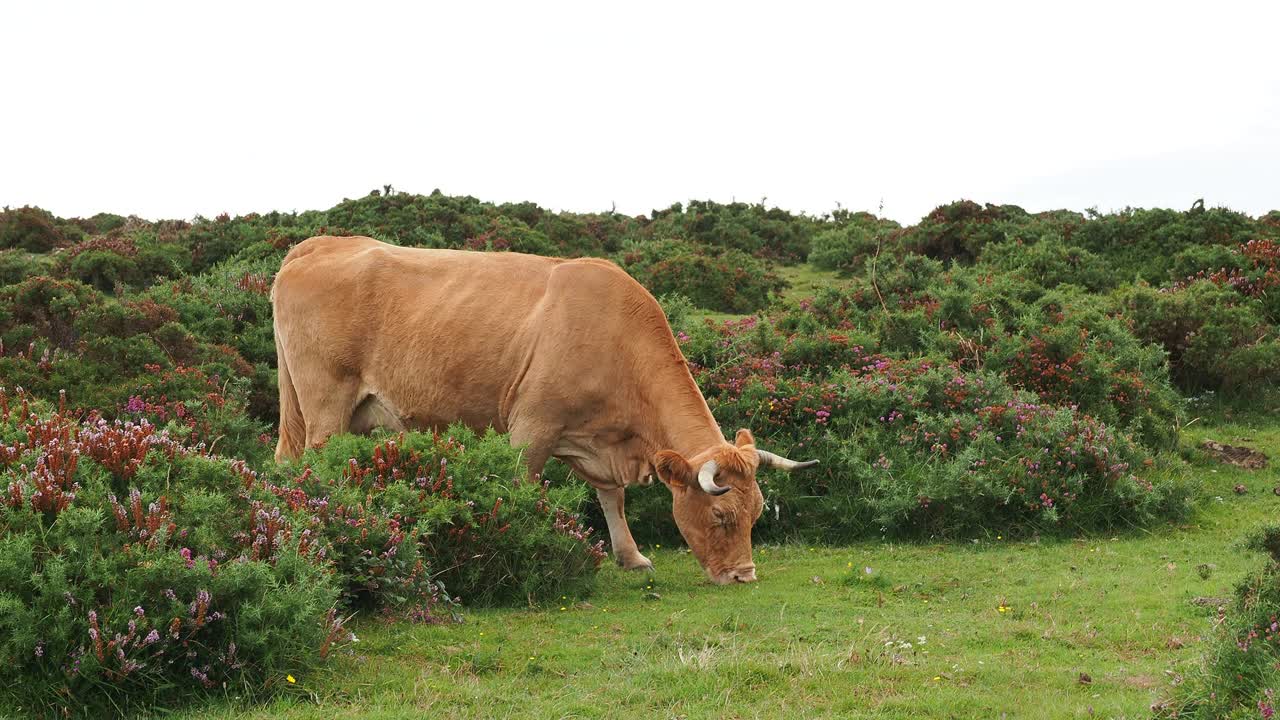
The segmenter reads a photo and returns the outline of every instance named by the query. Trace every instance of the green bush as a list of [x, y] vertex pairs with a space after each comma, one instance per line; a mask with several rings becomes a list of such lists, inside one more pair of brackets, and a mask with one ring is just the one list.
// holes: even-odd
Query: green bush
[[623, 254], [621, 261], [622, 267], [655, 295], [681, 294], [701, 308], [723, 312], [742, 313], [755, 311], [767, 306], [772, 295], [785, 288], [786, 284], [764, 261], [735, 249], [717, 251], [676, 239], [631, 245]]
[[989, 246], [1009, 242], [1031, 243], [1039, 239], [1039, 234], [1047, 231], [1047, 226], [1017, 206], [980, 205], [971, 201], [964, 200], [938, 207], [917, 224], [903, 230], [895, 239], [900, 251], [924, 255], [945, 262], [971, 263]]
[[[752, 427], [761, 446], [790, 456], [821, 459], [820, 467], [790, 475], [768, 473], [763, 479], [767, 510], [757, 526], [757, 537], [848, 538], [871, 534], [956, 536], [987, 527], [1008, 532], [1068, 532], [1083, 528], [1102, 528], [1185, 515], [1195, 487], [1128, 435], [1060, 399], [1047, 401], [1011, 386], [1006, 376], [990, 369], [965, 369], [956, 362], [892, 358], [872, 350], [873, 337], [828, 329], [789, 334], [808, 320], [793, 313], [775, 324], [755, 320], [682, 329], [683, 349], [718, 421], [726, 428]], [[1150, 399], [1131, 404], [1143, 413], [1127, 420], [1129, 428], [1168, 445], [1172, 436], [1172, 408], [1163, 408]], [[1132, 406], [1103, 397], [1098, 407], [1118, 411]], [[1099, 392], [1117, 381], [1099, 367]], [[1146, 352], [1130, 338], [1125, 352]], [[1113, 350], [1101, 345], [1092, 363]], [[644, 522], [666, 522], [666, 511]]]
[[1173, 379], [1184, 391], [1194, 392], [1206, 389], [1236, 394], [1274, 383], [1280, 376], [1280, 338], [1269, 321], [1262, 301], [1244, 296], [1231, 287], [1202, 279], [1182, 288], [1157, 290], [1143, 284], [1124, 289], [1121, 299], [1124, 312], [1137, 338], [1163, 346], [1168, 354]]
[[30, 253], [24, 250], [0, 250], [0, 287], [19, 283], [28, 278], [38, 276], [50, 274], [54, 265], [53, 259], [48, 255]]
[[302, 463], [256, 472], [243, 462], [214, 457], [147, 422], [108, 421], [93, 413], [83, 421], [32, 405], [29, 395], [0, 394], [0, 661], [0, 701], [40, 716], [91, 716], [173, 704], [226, 686], [251, 696], [283, 689], [286, 675], [305, 673], [351, 636], [342, 626], [343, 613], [360, 609], [428, 622], [450, 619], [457, 594], [470, 604], [527, 603], [590, 593], [604, 549], [576, 514], [587, 492], [582, 484], [543, 485], [525, 480], [520, 451], [494, 432], [479, 436], [459, 426], [439, 435], [412, 434], [394, 439], [342, 436], [303, 456]]
[[738, 203], [723, 204], [710, 201], [690, 201], [687, 206], [677, 203], [665, 210], [652, 212], [652, 222], [646, 224], [642, 232], [646, 239], [677, 238], [724, 250], [734, 249], [752, 255], [786, 263], [802, 262], [809, 253], [811, 240], [819, 221], [803, 215], [795, 215], [779, 208], [766, 208], [762, 202], [758, 204]]
[[94, 237], [69, 248], [58, 254], [58, 272], [60, 276], [71, 278], [104, 292], [111, 292], [121, 285], [142, 288], [166, 278], [180, 276], [190, 265], [190, 254], [184, 246], [170, 242], [157, 242], [150, 233], [140, 232], [130, 235], [106, 235]]
[[330, 541], [339, 571], [349, 580], [345, 593], [365, 606], [387, 604], [378, 598], [402, 595], [407, 591], [391, 579], [415, 577], [411, 568], [422, 562], [435, 569], [430, 578], [470, 605], [532, 603], [565, 596], [582, 597], [591, 591], [604, 549], [577, 517], [588, 491], [584, 483], [535, 483], [526, 479], [520, 451], [511, 447], [506, 437], [491, 431], [480, 436], [459, 425], [439, 435], [413, 433], [392, 438], [346, 436], [332, 437], [323, 449], [308, 451], [301, 460], [301, 474], [280, 484], [313, 499], [322, 497], [339, 521], [317, 530]]
[[801, 308], [776, 318], [779, 329], [798, 338], [821, 337], [822, 330], [847, 334], [857, 329], [861, 345], [896, 357], [929, 356], [964, 369], [994, 371], [1013, 387], [1034, 392], [1047, 404], [1076, 406], [1081, 411], [1131, 434], [1151, 449], [1171, 449], [1182, 404], [1172, 385], [1164, 352], [1148, 338], [1137, 337], [1124, 320], [1114, 317], [1115, 303], [1069, 284], [1052, 291], [1018, 275], [993, 275], [984, 268], [942, 270], [941, 263], [918, 255], [883, 257], [874, 279], [868, 267], [845, 289], [826, 289]]
[[1071, 235], [1069, 242], [1108, 259], [1113, 268], [1125, 279], [1139, 278], [1153, 284], [1160, 284], [1176, 278], [1174, 268], [1183, 268], [1188, 256], [1183, 254], [1188, 249], [1238, 245], [1260, 236], [1259, 227], [1248, 216], [1223, 208], [1206, 209], [1197, 207], [1185, 212], [1162, 209], [1127, 209], [1121, 212], [1104, 215], [1091, 211], [1090, 218]]
[[204, 457], [147, 424], [109, 423], [91, 415], [83, 424], [60, 414], [32, 416], [25, 397], [0, 395], [0, 485], [6, 488], [0, 507], [0, 702], [36, 717], [125, 715], [198, 697], [215, 688], [233, 687], [250, 697], [283, 688], [288, 673], [303, 674], [351, 636], [334, 610], [338, 590], [321, 556], [303, 535], [278, 535], [271, 554], [257, 554], [232, 531], [251, 519], [235, 464]]
[[901, 228], [896, 222], [878, 218], [868, 213], [850, 213], [838, 211], [834, 216], [832, 226], [817, 233], [812, 240], [809, 262], [822, 269], [847, 271], [859, 269], [863, 263], [886, 244], [893, 248], [892, 239]]
[[1107, 290], [1116, 286], [1118, 278], [1110, 263], [1104, 258], [1086, 249], [1069, 245], [1057, 237], [1047, 237], [1031, 245], [1012, 243], [988, 245], [980, 256], [982, 264], [1001, 272], [1018, 274], [1038, 286], [1050, 289], [1062, 284], [1071, 284], [1093, 291]]
[[76, 226], [60, 222], [52, 214], [38, 208], [25, 207], [16, 209], [6, 209], [0, 213], [0, 249], [17, 249], [35, 253], [44, 253], [67, 244], [84, 235]]

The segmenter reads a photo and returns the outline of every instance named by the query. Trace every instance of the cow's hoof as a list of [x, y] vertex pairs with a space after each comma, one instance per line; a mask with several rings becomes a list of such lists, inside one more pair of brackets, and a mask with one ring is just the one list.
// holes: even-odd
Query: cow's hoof
[[618, 564], [625, 569], [630, 570], [645, 570], [652, 571], [654, 567], [652, 561], [644, 556], [637, 553], [631, 557], [619, 559]]

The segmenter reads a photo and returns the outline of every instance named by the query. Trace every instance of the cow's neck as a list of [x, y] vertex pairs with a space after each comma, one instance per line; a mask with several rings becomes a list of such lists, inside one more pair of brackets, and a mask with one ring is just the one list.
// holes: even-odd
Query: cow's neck
[[681, 373], [675, 373], [658, 397], [656, 412], [658, 416], [657, 431], [652, 439], [656, 450], [671, 449], [688, 458], [725, 443], [724, 437], [705, 400], [686, 368], [681, 364]]

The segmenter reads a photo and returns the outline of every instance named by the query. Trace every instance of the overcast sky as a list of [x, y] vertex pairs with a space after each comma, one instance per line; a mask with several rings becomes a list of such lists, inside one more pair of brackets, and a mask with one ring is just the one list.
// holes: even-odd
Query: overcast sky
[[693, 198], [755, 201], [820, 214], [841, 205], [913, 222], [936, 205], [962, 198], [1042, 209], [1141, 206], [1189, 207], [1196, 198], [1257, 215], [1280, 205], [1280, 3], [1064, 2], [1049, 10], [1046, 3], [609, 3], [287, 3], [283, 2], [13, 3], [0, 10], [0, 205], [36, 204], [64, 216], [107, 211], [153, 218], [323, 208], [387, 183], [407, 191], [467, 194], [494, 201], [531, 200], [555, 209], [643, 212]]

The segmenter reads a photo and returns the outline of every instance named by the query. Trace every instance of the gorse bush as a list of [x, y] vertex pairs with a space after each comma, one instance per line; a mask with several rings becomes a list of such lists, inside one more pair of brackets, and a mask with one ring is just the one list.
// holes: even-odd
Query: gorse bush
[[851, 213], [838, 211], [834, 216], [832, 226], [817, 233], [812, 242], [808, 258], [810, 263], [820, 268], [830, 270], [856, 270], [887, 243], [891, 243], [899, 228], [898, 223], [878, 218], [868, 213]]
[[83, 231], [76, 225], [62, 221], [45, 211], [38, 208], [25, 207], [17, 209], [5, 209], [0, 214], [0, 249], [13, 248], [35, 253], [42, 253], [67, 244], [83, 236]]
[[169, 703], [227, 688], [251, 696], [283, 688], [286, 676], [306, 672], [351, 638], [342, 619], [355, 609], [424, 621], [450, 620], [455, 603], [533, 602], [560, 595], [582, 596], [590, 590], [604, 550], [576, 514], [586, 489], [574, 485], [552, 488], [522, 479], [518, 453], [499, 435], [477, 436], [459, 427], [446, 434], [384, 439], [339, 437], [322, 451], [311, 451], [300, 463], [259, 473], [241, 461], [223, 459], [181, 442], [152, 424], [38, 411], [25, 394], [0, 396], [0, 646], [2, 699], [38, 715], [85, 715]]
[[809, 255], [811, 238], [819, 225], [816, 220], [803, 215], [794, 215], [779, 208], [767, 208], [762, 204], [733, 203], [723, 204], [707, 201], [692, 201], [685, 205], [677, 203], [664, 210], [652, 212], [652, 221], [640, 230], [646, 239], [680, 238], [720, 249], [735, 249], [751, 255], [789, 263], [803, 260]]
[[247, 500], [232, 490], [239, 481], [234, 464], [204, 456], [146, 423], [109, 422], [93, 415], [80, 422], [60, 412], [41, 417], [23, 396], [0, 395], [0, 485], [6, 487], [0, 517], [0, 695], [31, 716], [95, 716], [173, 702], [226, 687], [251, 696], [280, 686], [288, 673], [303, 673], [350, 637], [334, 607], [338, 592], [319, 547], [302, 535], [277, 535], [269, 553], [251, 553]]
[[819, 340], [814, 334], [783, 336], [767, 323], [751, 321], [687, 329], [683, 346], [716, 417], [723, 425], [752, 427], [762, 446], [781, 448], [787, 455], [820, 458], [822, 465], [807, 472], [766, 478], [766, 512], [758, 527], [762, 535], [852, 537], [868, 533], [955, 535], [986, 527], [1048, 532], [1110, 526], [1187, 513], [1194, 487], [1175, 473], [1153, 472], [1150, 451], [1077, 407], [1056, 404], [1016, 389], [992, 370], [966, 370], [955, 362], [897, 359], [875, 352], [854, 337], [830, 331]]
[[683, 241], [673, 240], [645, 243], [629, 248], [621, 256], [622, 267], [655, 295], [677, 293], [686, 297], [696, 306], [715, 311], [741, 313], [762, 309], [768, 305], [773, 294], [782, 290], [787, 285], [766, 263], [737, 249], [715, 250]]
[[591, 592], [597, 567], [604, 556], [603, 546], [577, 515], [588, 490], [581, 484], [534, 483], [526, 478], [519, 451], [511, 447], [506, 437], [490, 432], [480, 436], [458, 425], [441, 434], [412, 434], [389, 438], [343, 436], [332, 439], [323, 449], [308, 451], [299, 462], [306, 469], [286, 483], [295, 505], [321, 501], [337, 521], [318, 530], [332, 542], [334, 560], [345, 576], [357, 581], [345, 591], [358, 605], [378, 605], [377, 598], [404, 595], [400, 582], [427, 580], [426, 562], [434, 569], [429, 582], [440, 583], [468, 604], [533, 603], [565, 595], [580, 597]]
[[1070, 237], [1071, 243], [1111, 260], [1116, 267], [1122, 269], [1128, 281], [1136, 277], [1153, 284], [1161, 284], [1176, 279], [1172, 274], [1182, 252], [1191, 248], [1241, 244], [1259, 236], [1260, 227], [1247, 216], [1224, 208], [1205, 209], [1200, 205], [1186, 212], [1163, 209], [1131, 209], [1107, 215], [1092, 213], [1088, 222], [1082, 223]]
[[1168, 354], [1172, 376], [1179, 386], [1190, 392], [1208, 389], [1233, 393], [1274, 383], [1280, 375], [1280, 339], [1261, 302], [1242, 295], [1234, 289], [1208, 280], [1200, 280], [1180, 288], [1157, 290], [1141, 284], [1122, 291], [1121, 302], [1136, 337], [1161, 345]]
[[992, 371], [1012, 386], [1036, 393], [1046, 405], [1074, 405], [1082, 412], [1127, 431], [1154, 450], [1172, 447], [1182, 403], [1170, 383], [1165, 356], [1158, 346], [1141, 340], [1124, 321], [1109, 314], [1110, 305], [1074, 288], [1028, 291], [1027, 281], [1014, 277], [999, 277], [975, 270], [942, 271], [939, 262], [917, 256], [886, 259], [874, 279], [865, 269], [847, 290], [828, 289], [794, 310], [777, 315], [778, 327], [802, 345], [822, 333], [860, 336], [860, 345], [897, 357], [927, 356], [962, 369]]

